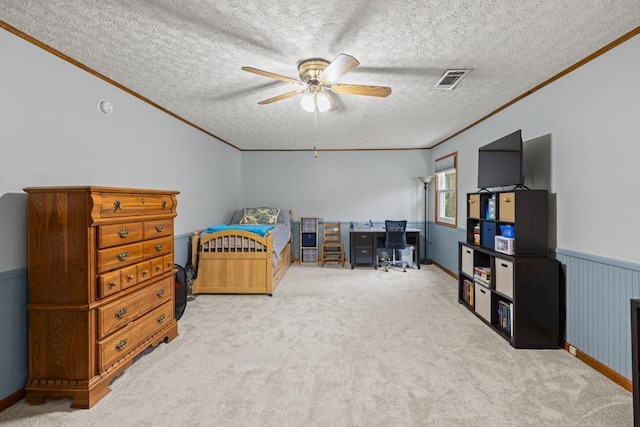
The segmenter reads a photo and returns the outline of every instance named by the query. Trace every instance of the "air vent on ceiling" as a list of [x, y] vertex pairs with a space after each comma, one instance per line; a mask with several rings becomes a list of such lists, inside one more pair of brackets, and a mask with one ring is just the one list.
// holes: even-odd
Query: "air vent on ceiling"
[[439, 80], [434, 87], [434, 89], [447, 90], [452, 90], [460, 81], [470, 70], [465, 70], [458, 69], [454, 70], [447, 70]]

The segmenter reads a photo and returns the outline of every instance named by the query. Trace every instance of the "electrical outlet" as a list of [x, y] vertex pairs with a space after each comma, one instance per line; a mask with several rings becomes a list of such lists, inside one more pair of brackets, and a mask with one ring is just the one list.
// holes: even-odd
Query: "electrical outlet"
[[569, 350], [570, 354], [577, 357], [578, 349], [575, 347], [571, 345], [569, 345]]

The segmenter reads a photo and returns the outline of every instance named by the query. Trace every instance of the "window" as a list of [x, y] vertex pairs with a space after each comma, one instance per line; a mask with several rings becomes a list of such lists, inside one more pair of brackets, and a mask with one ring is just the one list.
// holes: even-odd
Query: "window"
[[457, 152], [456, 152], [436, 160], [435, 164], [436, 180], [436, 223], [449, 226], [456, 227], [457, 223]]

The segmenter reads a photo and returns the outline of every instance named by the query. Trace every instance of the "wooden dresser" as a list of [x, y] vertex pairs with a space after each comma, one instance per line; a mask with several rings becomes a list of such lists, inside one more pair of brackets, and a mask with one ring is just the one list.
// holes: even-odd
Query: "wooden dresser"
[[110, 391], [109, 383], [131, 365], [135, 356], [150, 346], [173, 340], [178, 334], [174, 303], [174, 244], [173, 219], [176, 215], [178, 191], [170, 191], [86, 186], [25, 188], [28, 198], [28, 288], [29, 338], [29, 377], [25, 388], [27, 403], [43, 403], [45, 397], [59, 398], [71, 397], [74, 408], [89, 408]]

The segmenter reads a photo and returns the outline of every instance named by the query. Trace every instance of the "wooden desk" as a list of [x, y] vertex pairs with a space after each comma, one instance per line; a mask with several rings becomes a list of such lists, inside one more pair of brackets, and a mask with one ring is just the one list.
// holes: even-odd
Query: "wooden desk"
[[[369, 229], [349, 229], [349, 236], [350, 241], [349, 250], [350, 254], [351, 270], [357, 266], [369, 266], [378, 267], [378, 248], [384, 248], [386, 232], [383, 228], [371, 228]], [[418, 268], [420, 268], [419, 256], [420, 252], [420, 229], [414, 228], [407, 228], [406, 232], [407, 238], [407, 245], [414, 245], [413, 259]]]

